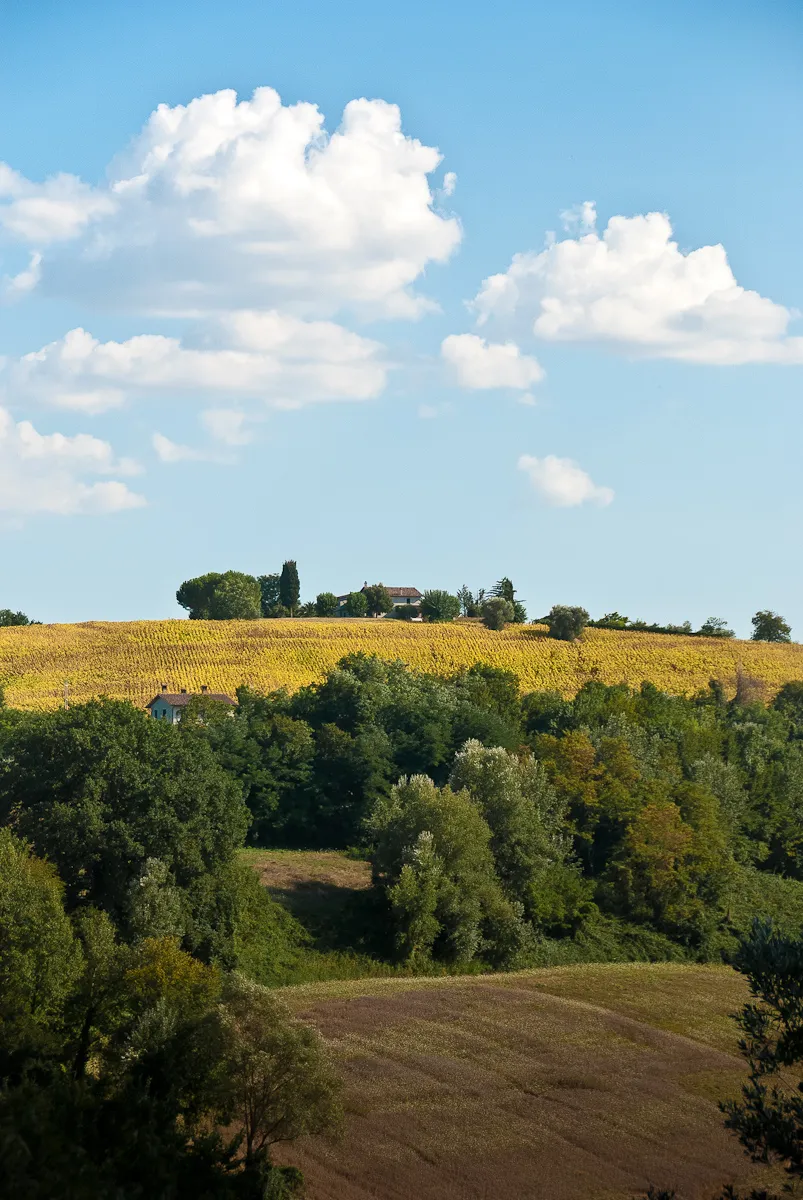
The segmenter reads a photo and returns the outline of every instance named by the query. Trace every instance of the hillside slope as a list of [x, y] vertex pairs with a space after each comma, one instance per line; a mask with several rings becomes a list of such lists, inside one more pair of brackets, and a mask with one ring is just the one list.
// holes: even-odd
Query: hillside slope
[[590, 678], [637, 685], [647, 678], [666, 691], [689, 694], [717, 677], [732, 692], [739, 668], [763, 682], [771, 694], [788, 680], [803, 679], [803, 646], [590, 630], [574, 645], [550, 639], [543, 627], [511, 626], [498, 634], [478, 625], [415, 625], [389, 620], [298, 619], [218, 622], [176, 620], [0, 628], [0, 679], [10, 704], [20, 707], [55, 707], [62, 701], [65, 680], [75, 702], [103, 694], [145, 704], [165, 682], [172, 692], [182, 687], [197, 691], [202, 684], [231, 693], [243, 682], [263, 691], [285, 685], [292, 689], [317, 679], [347, 653], [361, 650], [403, 660], [415, 669], [447, 674], [480, 660], [517, 672], [524, 690], [554, 689], [571, 696]]
[[744, 1071], [730, 1014], [747, 993], [741, 978], [728, 968], [645, 964], [611, 964], [561, 968], [471, 979], [372, 980], [306, 985], [284, 991], [293, 1008], [323, 1032], [346, 1078], [347, 1133], [339, 1145], [312, 1138], [283, 1152], [283, 1159], [303, 1168], [313, 1200], [507, 1200], [631, 1200], [653, 1183], [676, 1189], [681, 1200], [708, 1200], [724, 1182], [767, 1181], [724, 1130], [716, 1100], [737, 1093]]

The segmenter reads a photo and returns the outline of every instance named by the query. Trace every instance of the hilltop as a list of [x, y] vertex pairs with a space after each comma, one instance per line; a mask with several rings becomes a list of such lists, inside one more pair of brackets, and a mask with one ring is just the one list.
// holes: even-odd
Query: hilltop
[[477, 624], [423, 625], [390, 620], [328, 619], [280, 619], [248, 621], [200, 621], [174, 620], [29, 626], [0, 628], [0, 680], [9, 703], [22, 708], [55, 707], [62, 702], [65, 679], [76, 703], [103, 694], [143, 705], [166, 683], [172, 689], [200, 690], [201, 684], [230, 694], [242, 683], [263, 691], [283, 686], [293, 689], [318, 679], [344, 655], [359, 650], [405, 661], [414, 669], [448, 675], [479, 660], [515, 671], [524, 690], [556, 690], [570, 697], [589, 679], [638, 686], [644, 679], [673, 694], [692, 694], [716, 677], [732, 694], [739, 670], [762, 682], [768, 697], [786, 682], [803, 678], [803, 645], [586, 629], [581, 640], [570, 644], [551, 639], [545, 627], [512, 625], [497, 633]]

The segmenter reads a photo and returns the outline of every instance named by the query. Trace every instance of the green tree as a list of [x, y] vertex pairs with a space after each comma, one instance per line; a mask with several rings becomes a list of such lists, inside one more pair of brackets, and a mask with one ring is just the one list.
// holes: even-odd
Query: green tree
[[483, 623], [486, 628], [498, 631], [504, 629], [505, 624], [513, 621], [515, 614], [512, 603], [506, 599], [501, 597], [489, 598], [483, 602], [481, 612]]
[[428, 831], [422, 831], [414, 844], [406, 849], [406, 860], [402, 866], [396, 883], [387, 890], [396, 929], [396, 948], [401, 958], [414, 970], [426, 969], [431, 960], [433, 946], [441, 928], [437, 914], [444, 864], [435, 851], [433, 835]]
[[[733, 962], [734, 967], [748, 979], [751, 997], [737, 1018], [742, 1034], [740, 1049], [750, 1068], [748, 1082], [743, 1086], [741, 1099], [728, 1101], [719, 1106], [726, 1115], [726, 1127], [733, 1131], [753, 1161], [781, 1165], [789, 1177], [790, 1186], [803, 1180], [803, 1079], [793, 1089], [782, 1078], [794, 1069], [799, 1076], [803, 1062], [803, 940], [781, 937], [769, 924], [755, 921], [750, 935], [743, 943]], [[765, 1192], [754, 1191], [744, 1200], [779, 1200]], [[724, 1197], [739, 1200], [733, 1189], [726, 1189]]]
[[186, 924], [183, 902], [183, 898], [167, 865], [157, 858], [152, 857], [145, 860], [142, 874], [131, 883], [129, 891], [129, 912], [128, 923], [134, 938], [183, 936]]
[[179, 605], [188, 610], [190, 619], [209, 619], [209, 612], [215, 587], [222, 576], [220, 572], [210, 572], [206, 574], [183, 582], [176, 592], [176, 598]]
[[300, 593], [300, 586], [298, 570], [295, 560], [286, 560], [283, 565], [280, 576], [279, 589], [280, 603], [288, 611], [290, 615], [294, 615], [299, 603]]
[[260, 617], [262, 612], [260, 586], [256, 579], [249, 575], [234, 571], [229, 571], [220, 576], [214, 585], [208, 607], [208, 617], [215, 620], [255, 619]]
[[527, 618], [524, 606], [515, 598], [516, 594], [511, 580], [507, 577], [504, 577], [491, 588], [489, 595], [493, 598], [500, 598], [508, 601], [512, 607], [513, 611], [513, 616], [510, 620], [514, 623], [525, 623]]
[[281, 604], [280, 595], [280, 575], [277, 573], [258, 576], [258, 581], [260, 588], [262, 617], [268, 617], [274, 615], [274, 610]]
[[[265, 845], [282, 836], [283, 823], [299, 801], [299, 793], [309, 781], [314, 751], [312, 732], [308, 723], [289, 714], [289, 697], [282, 691], [265, 696], [242, 686], [237, 692], [237, 709], [197, 696], [193, 697], [186, 709], [180, 728], [184, 735], [208, 742], [219, 765], [240, 784], [251, 818], [248, 839], [254, 845]], [[193, 720], [197, 713], [201, 720]]]
[[[466, 790], [479, 809], [491, 830], [491, 846], [497, 873], [509, 897], [521, 904], [528, 919], [545, 926], [550, 933], [567, 932], [567, 926], [579, 923], [581, 912], [566, 913], [563, 901], [571, 893], [582, 899], [584, 891], [576, 874], [566, 863], [572, 846], [565, 827], [566, 803], [558, 798], [541, 765], [530, 756], [520, 758], [498, 747], [486, 748], [476, 741], [469, 741], [456, 757], [450, 778], [452, 790]], [[560, 888], [556, 887], [559, 874], [569, 872], [575, 877]], [[544, 901], [550, 892], [562, 898], [557, 908]]]
[[0, 627], [13, 626], [23, 626], [35, 623], [30, 620], [27, 615], [19, 611], [15, 612], [9, 609], [0, 609]]
[[480, 616], [482, 605], [486, 596], [485, 589], [482, 588], [474, 595], [467, 586], [463, 585], [457, 592], [457, 596], [460, 602], [463, 615], [469, 617], [475, 617]]
[[701, 626], [699, 632], [701, 635], [710, 637], [731, 638], [735, 636], [734, 631], [727, 627], [727, 623], [723, 618], [713, 617], [709, 617]]
[[315, 606], [315, 614], [319, 617], [332, 617], [337, 615], [338, 609], [338, 599], [332, 592], [322, 592], [316, 597]]
[[515, 590], [511, 581], [508, 577], [504, 577], [491, 588], [490, 593], [491, 597], [506, 599], [511, 605], [515, 603]]
[[[425, 775], [402, 779], [386, 797], [379, 798], [367, 822], [374, 846], [372, 861], [375, 876], [385, 890], [402, 926], [397, 929], [398, 944], [418, 956], [430, 952], [436, 958], [454, 962], [467, 962], [483, 953], [497, 963], [513, 961], [526, 935], [517, 909], [505, 898], [496, 875], [491, 847], [491, 830], [467, 792], [436, 787]], [[429, 899], [422, 905], [414, 902], [413, 882], [426, 845], [428, 886], [438, 894], [434, 910]], [[437, 924], [438, 929], [431, 948], [424, 944]], [[422, 834], [429, 834], [432, 842], [420, 840]], [[411, 866], [413, 877], [403, 871], [405, 866]]]
[[387, 589], [382, 583], [366, 586], [363, 590], [366, 601], [368, 616], [380, 616], [391, 611], [394, 607], [392, 599]]
[[7, 829], [0, 829], [0, 1076], [4, 1056], [25, 1047], [58, 1044], [64, 1005], [81, 971], [81, 952], [62, 904], [63, 886], [52, 866], [31, 854], [29, 848]]
[[243, 1130], [245, 1170], [267, 1161], [272, 1144], [293, 1141], [301, 1135], [330, 1131], [338, 1126], [342, 1118], [339, 1079], [325, 1051], [321, 1038], [310, 1026], [292, 1018], [273, 992], [236, 974], [226, 980], [223, 997], [222, 1020], [226, 1036], [224, 1053], [227, 1107]]
[[548, 619], [550, 636], [559, 640], [573, 642], [580, 636], [589, 619], [589, 613], [584, 609], [577, 606], [556, 605], [551, 609]]
[[761, 641], [787, 643], [791, 641], [791, 626], [779, 615], [769, 610], [759, 610], [751, 620], [753, 627], [752, 640]]
[[[237, 782], [224, 773], [207, 744], [183, 734], [179, 727], [153, 720], [127, 702], [102, 700], [47, 714], [37, 714], [15, 724], [4, 741], [0, 778], [0, 822], [9, 823], [58, 869], [65, 883], [68, 909], [92, 904], [106, 911], [127, 936], [131, 936], [131, 888], [145, 873], [148, 859], [160, 859], [183, 894], [188, 922], [187, 938], [191, 938], [194, 920], [210, 899], [225, 868], [244, 838], [249, 817]], [[200, 886], [206, 895], [204, 902], [195, 890]]]
[[797, 729], [803, 729], [803, 681], [793, 681], [783, 685], [777, 694], [771, 707], [787, 716]]
[[368, 604], [366, 596], [362, 591], [349, 593], [345, 603], [345, 612], [347, 617], [365, 617], [368, 612]]
[[443, 590], [434, 589], [425, 591], [420, 606], [420, 612], [425, 621], [433, 623], [452, 622], [460, 613], [461, 606], [459, 598]]

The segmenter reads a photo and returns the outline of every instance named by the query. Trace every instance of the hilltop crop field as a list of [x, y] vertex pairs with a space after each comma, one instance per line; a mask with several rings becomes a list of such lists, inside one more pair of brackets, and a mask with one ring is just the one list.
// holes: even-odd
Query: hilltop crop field
[[663, 964], [606, 964], [565, 967], [475, 978], [362, 980], [302, 985], [282, 992], [293, 1009], [322, 1031], [346, 1078], [346, 1133], [340, 1144], [310, 1138], [282, 1151], [283, 1159], [302, 1167], [311, 1200], [503, 1200], [632, 1200], [652, 1185], [677, 1189], [679, 1200], [711, 1200], [727, 1181], [752, 1187], [778, 1182], [767, 1169], [750, 1166], [735, 1137], [725, 1131], [716, 1101], [737, 1094], [746, 1069], [736, 1049], [737, 1031], [729, 1015], [746, 1000], [745, 981], [728, 967]]
[[803, 646], [587, 629], [580, 641], [570, 645], [550, 638], [541, 626], [510, 626], [502, 632], [490, 631], [478, 624], [416, 625], [392, 620], [286, 619], [250, 621], [199, 621], [177, 620], [12, 627], [0, 629], [0, 680], [9, 703], [20, 708], [54, 708], [61, 702], [66, 681], [74, 703], [104, 694], [143, 705], [167, 682], [169, 690], [199, 690], [201, 685], [231, 693], [242, 683], [264, 692], [282, 686], [293, 689], [321, 678], [343, 655], [359, 650], [402, 660], [416, 670], [448, 675], [479, 660], [517, 672], [523, 690], [556, 690], [570, 697], [589, 679], [637, 685], [646, 680], [673, 694], [691, 694], [716, 677], [733, 693], [739, 669], [762, 682], [769, 697], [787, 681], [803, 679]]

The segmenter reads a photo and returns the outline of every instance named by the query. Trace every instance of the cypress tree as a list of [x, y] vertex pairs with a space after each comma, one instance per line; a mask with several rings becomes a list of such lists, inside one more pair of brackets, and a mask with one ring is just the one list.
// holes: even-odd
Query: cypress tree
[[288, 560], [283, 563], [279, 584], [280, 603], [293, 615], [299, 604], [300, 592], [300, 584], [296, 561]]

